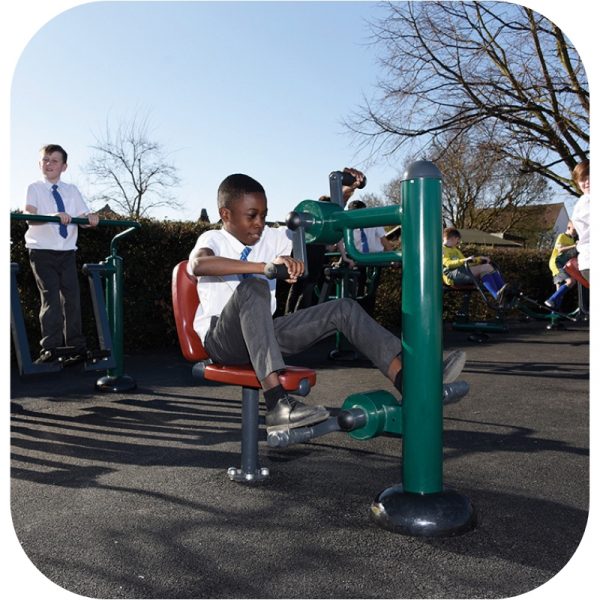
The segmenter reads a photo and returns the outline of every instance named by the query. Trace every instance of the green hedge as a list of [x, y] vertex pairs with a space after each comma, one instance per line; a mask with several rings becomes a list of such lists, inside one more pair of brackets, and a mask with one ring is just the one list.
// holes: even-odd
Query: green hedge
[[[198, 237], [208, 226], [200, 223], [144, 220], [141, 228], [119, 242], [118, 251], [124, 262], [124, 293], [125, 351], [130, 352], [176, 345], [177, 341], [171, 306], [170, 291], [171, 272], [175, 264], [187, 258]], [[26, 225], [23, 221], [13, 221], [11, 225], [11, 261], [20, 264], [20, 273], [18, 277], [21, 299], [31, 348], [35, 355], [39, 339], [39, 325], [37, 317], [39, 309], [39, 298], [23, 242]], [[95, 229], [80, 229], [78, 245], [78, 265], [101, 262], [109, 255], [111, 238], [123, 229], [112, 227], [99, 227]], [[81, 273], [82, 305], [85, 333], [89, 340], [96, 339], [95, 328], [87, 278]]]
[[[187, 258], [197, 238], [208, 227], [201, 223], [146, 220], [142, 222], [142, 227], [119, 242], [119, 255], [124, 259], [124, 287], [125, 351], [130, 353], [142, 350], [151, 350], [178, 345], [171, 307], [170, 290], [171, 271], [176, 263]], [[554, 289], [547, 265], [548, 253], [534, 250], [497, 250], [485, 251], [500, 265], [507, 281], [521, 283], [528, 296], [539, 299], [545, 299]], [[39, 326], [37, 316], [39, 309], [39, 298], [23, 242], [26, 225], [23, 221], [11, 221], [11, 261], [21, 265], [18, 278], [21, 300], [31, 347], [34, 354], [39, 340]], [[401, 273], [399, 269], [385, 268], [377, 294], [375, 316], [385, 327], [394, 328], [400, 326]], [[100, 227], [96, 229], [81, 229], [79, 236], [78, 262], [80, 266], [87, 262], [94, 263], [105, 259], [109, 255], [110, 240], [121, 230], [114, 227]], [[87, 279], [81, 274], [82, 306], [86, 335], [91, 341], [96, 339]], [[451, 320], [460, 302], [460, 294], [449, 294], [444, 299], [444, 319]], [[473, 317], [480, 318], [486, 317], [485, 304], [475, 297]], [[288, 289], [285, 283], [278, 287], [278, 313], [284, 304]], [[576, 294], [569, 293], [566, 308], [575, 307]], [[479, 252], [473, 248], [463, 248], [466, 255]]]

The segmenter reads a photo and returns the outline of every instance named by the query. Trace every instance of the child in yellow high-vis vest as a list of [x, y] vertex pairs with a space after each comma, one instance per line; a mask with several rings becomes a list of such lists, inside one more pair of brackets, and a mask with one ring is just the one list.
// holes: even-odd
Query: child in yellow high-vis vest
[[564, 271], [564, 266], [569, 259], [577, 255], [576, 246], [577, 235], [573, 223], [569, 221], [565, 232], [558, 235], [549, 261], [549, 267], [553, 277], [553, 281], [556, 285], [556, 291], [543, 303], [549, 307], [555, 309], [559, 308], [567, 291], [573, 287], [576, 282]]
[[485, 256], [472, 256], [466, 257], [457, 246], [461, 240], [460, 230], [449, 226], [443, 230], [442, 262], [444, 283], [449, 286], [472, 285], [475, 279], [481, 280], [483, 285], [498, 302], [502, 304], [504, 294], [508, 287], [501, 275], [493, 266], [489, 257]]

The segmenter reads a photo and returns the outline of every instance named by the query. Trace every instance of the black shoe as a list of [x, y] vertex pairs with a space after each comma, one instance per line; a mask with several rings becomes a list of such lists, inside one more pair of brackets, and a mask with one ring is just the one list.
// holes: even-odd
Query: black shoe
[[469, 384], [465, 381], [454, 381], [456, 382], [443, 384], [443, 390], [442, 401], [444, 405], [453, 403], [457, 402], [461, 399], [468, 393], [470, 388]]
[[56, 362], [58, 358], [54, 349], [48, 349], [40, 351], [40, 356], [34, 361], [34, 364], [44, 364]]
[[287, 394], [277, 401], [277, 405], [266, 413], [265, 421], [267, 428], [267, 433], [282, 430], [301, 427], [317, 423], [326, 420], [329, 416], [329, 411], [322, 406], [310, 406], [305, 404], [296, 398]]
[[84, 346], [76, 349], [73, 353], [61, 359], [62, 364], [66, 367], [75, 365], [80, 363], [86, 360], [87, 356], [87, 350]]
[[450, 383], [456, 380], [464, 368], [466, 361], [466, 353], [461, 350], [456, 350], [449, 353], [443, 361], [443, 383]]

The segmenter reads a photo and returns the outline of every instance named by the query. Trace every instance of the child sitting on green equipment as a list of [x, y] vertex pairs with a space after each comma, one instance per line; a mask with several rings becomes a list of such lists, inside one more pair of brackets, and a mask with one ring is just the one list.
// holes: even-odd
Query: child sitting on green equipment
[[568, 260], [576, 256], [577, 252], [576, 248], [577, 235], [572, 221], [569, 221], [565, 232], [558, 235], [549, 261], [549, 266], [553, 277], [553, 281], [556, 285], [556, 291], [543, 303], [548, 307], [554, 309], [559, 309], [562, 302], [567, 291], [575, 285], [575, 280], [569, 276], [564, 267]]
[[448, 227], [443, 230], [442, 262], [444, 283], [449, 286], [458, 286], [473, 285], [478, 279], [500, 305], [503, 305], [503, 297], [508, 287], [499, 271], [493, 266], [489, 257], [485, 256], [473, 256], [465, 257], [457, 246], [461, 240], [461, 234], [459, 230], [453, 227]]

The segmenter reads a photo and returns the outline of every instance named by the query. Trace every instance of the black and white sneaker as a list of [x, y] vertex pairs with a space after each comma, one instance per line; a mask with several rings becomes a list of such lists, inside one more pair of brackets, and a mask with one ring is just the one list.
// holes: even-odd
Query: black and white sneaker
[[265, 418], [267, 433], [283, 430], [307, 426], [326, 420], [329, 416], [329, 411], [322, 406], [310, 406], [305, 404], [296, 398], [286, 394], [277, 403], [271, 410], [267, 411]]

